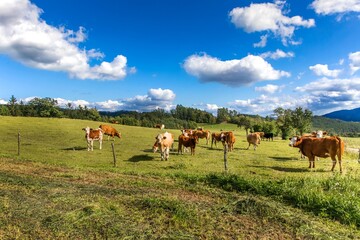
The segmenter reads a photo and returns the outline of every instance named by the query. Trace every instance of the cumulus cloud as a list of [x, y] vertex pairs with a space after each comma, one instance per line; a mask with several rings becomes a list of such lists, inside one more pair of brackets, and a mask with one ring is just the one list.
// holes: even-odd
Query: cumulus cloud
[[260, 87], [255, 87], [255, 91], [260, 92], [262, 92], [270, 94], [274, 94], [276, 92], [280, 92], [283, 88], [283, 86], [274, 85], [270, 84], [267, 84], [267, 85]]
[[301, 16], [297, 16], [289, 17], [285, 15], [284, 6], [285, 2], [281, 1], [277, 1], [274, 3], [264, 3], [256, 4], [252, 3], [249, 7], [238, 7], [231, 10], [229, 14], [232, 23], [238, 28], [242, 28], [246, 33], [259, 32], [265, 31], [272, 32], [276, 36], [280, 36], [284, 45], [291, 44], [297, 44], [298, 42], [292, 40], [294, 33], [297, 28], [302, 27], [309, 28], [315, 26], [315, 22], [314, 19], [304, 20]]
[[312, 101], [308, 103], [309, 108], [316, 112], [323, 113], [344, 109], [350, 109], [360, 107], [360, 78], [342, 79], [330, 79], [324, 78], [319, 80], [312, 82], [301, 87], [297, 87], [295, 90], [306, 94], [310, 100]]
[[28, 0], [0, 0], [0, 54], [4, 54], [28, 66], [40, 69], [55, 71], [62, 71], [67, 73], [72, 77], [80, 79], [89, 79], [116, 80], [123, 79], [127, 74], [127, 57], [120, 55], [116, 56], [113, 61], [109, 62], [104, 61], [98, 65], [90, 66], [89, 61], [94, 58], [99, 59], [104, 57], [104, 54], [94, 49], [86, 50], [78, 48], [78, 44], [86, 40], [85, 28], [81, 27], [76, 31], [71, 30], [64, 27], [55, 27], [47, 24], [40, 16], [43, 11]]
[[314, 75], [321, 76], [331, 77], [335, 78], [338, 77], [342, 70], [337, 69], [333, 70], [329, 70], [327, 64], [317, 64], [313, 66], [310, 66], [309, 69], [313, 71], [316, 74]]
[[262, 58], [258, 56], [250, 55], [241, 59], [238, 59], [223, 61], [205, 54], [201, 55], [193, 55], [188, 57], [184, 62], [183, 66], [187, 73], [196, 77], [203, 82], [216, 82], [231, 86], [235, 86], [248, 85], [255, 82], [270, 80], [276, 80], [282, 77], [289, 77], [290, 73], [273, 69], [271, 65]]
[[262, 54], [260, 56], [265, 59], [266, 58], [276, 59], [283, 58], [290, 58], [295, 56], [296, 55], [292, 52], [285, 52], [279, 49], [278, 48], [275, 52], [271, 52], [269, 51]]
[[350, 65], [351, 73], [353, 74], [360, 69], [360, 51], [358, 52], [350, 53], [349, 55]]
[[360, 1], [358, 0], [315, 0], [311, 5], [311, 6], [315, 11], [317, 14], [326, 15], [337, 14], [341, 13], [354, 12], [360, 12]]
[[2, 99], [0, 99], [0, 104], [8, 104], [8, 101], [6, 101]]

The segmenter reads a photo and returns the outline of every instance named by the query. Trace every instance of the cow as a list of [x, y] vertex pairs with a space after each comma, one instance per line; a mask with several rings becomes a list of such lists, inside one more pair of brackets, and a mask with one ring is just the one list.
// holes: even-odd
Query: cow
[[219, 140], [220, 143], [221, 139], [221, 132], [219, 133], [212, 133], [211, 136], [212, 140], [211, 144], [211, 148], [213, 148], [213, 145], [214, 143], [216, 148], [216, 144]]
[[165, 125], [163, 124], [157, 124], [153, 127], [158, 128], [161, 130], [165, 128]]
[[210, 135], [210, 131], [206, 130], [194, 130], [192, 134], [198, 137], [197, 138], [197, 139], [202, 138], [202, 139], [205, 138], [206, 140], [206, 145], [208, 145], [210, 139], [211, 133]]
[[254, 150], [256, 150], [256, 147], [260, 144], [261, 138], [259, 133], [251, 133], [247, 135], [247, 141], [249, 145], [248, 144], [247, 151], [252, 143], [254, 146]]
[[274, 134], [272, 133], [264, 133], [264, 139], [268, 140], [271, 141], [269, 140], [273, 141]]
[[115, 140], [115, 136], [118, 136], [116, 137], [121, 138], [121, 133], [119, 133], [116, 129], [109, 125], [107, 125], [101, 124], [99, 127], [101, 130], [102, 128], [103, 134], [108, 135], [108, 142], [110, 137], [111, 136], [113, 140], [114, 142]]
[[100, 141], [99, 142], [100, 148], [99, 146], [100, 151], [102, 149], [102, 145], [103, 133], [101, 128], [99, 128], [95, 130], [90, 128], [91, 127], [87, 127], [82, 129], [83, 130], [84, 130], [86, 134], [85, 133], [85, 138], [87, 141], [87, 150], [90, 151], [90, 148], [92, 152], [93, 150], [93, 142], [96, 140]]
[[265, 133], [263, 132], [253, 132], [259, 134], [261, 140], [264, 140], [264, 137]]
[[195, 155], [195, 149], [197, 141], [197, 136], [191, 135], [187, 136], [183, 134], [181, 134], [178, 139], [178, 155], [181, 151], [181, 154], [183, 154], [183, 147], [190, 147], [191, 151], [191, 155]]
[[236, 139], [233, 133], [234, 132], [228, 131], [230, 132], [223, 132], [220, 134], [220, 138], [224, 146], [225, 146], [225, 142], [228, 146], [228, 151], [230, 151], [234, 150], [234, 144]]
[[163, 134], [158, 134], [155, 138], [156, 141], [155, 142], [153, 146], [153, 151], [156, 152], [158, 148], [159, 150], [160, 148], [161, 160], [165, 160], [167, 161], [169, 157], [170, 147], [173, 145], [174, 139], [173, 135], [170, 133], [166, 132]]
[[[323, 138], [309, 137], [301, 137], [295, 136], [291, 138], [289, 146], [295, 147], [300, 149], [301, 153], [306, 156], [309, 160], [309, 168], [315, 168], [315, 157], [320, 157], [324, 158], [331, 157], [333, 164], [331, 170], [332, 172], [334, 169], [337, 161], [339, 162], [340, 172], [342, 172], [342, 156], [344, 153], [345, 146], [344, 145], [344, 141], [342, 141], [340, 137], [336, 136]], [[337, 160], [336, 159], [337, 156]]]

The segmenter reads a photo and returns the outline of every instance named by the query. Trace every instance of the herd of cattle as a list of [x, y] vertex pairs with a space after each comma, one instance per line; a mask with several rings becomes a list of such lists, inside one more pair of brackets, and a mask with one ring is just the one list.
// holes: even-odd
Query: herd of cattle
[[[317, 131], [310, 134], [305, 134], [301, 136], [294, 136], [288, 140], [290, 140], [289, 146], [298, 148], [302, 155], [308, 157], [309, 161], [309, 168], [315, 168], [315, 157], [320, 157], [325, 158], [330, 157], [333, 163], [331, 171], [333, 171], [338, 160], [340, 168], [340, 172], [342, 172], [342, 167], [341, 163], [345, 148], [343, 140], [337, 136], [325, 136], [328, 134], [324, 131]], [[222, 131], [218, 133], [210, 133], [210, 131], [200, 128], [198, 129], [182, 129], [178, 139], [178, 154], [183, 154], [185, 149], [191, 148], [190, 149], [191, 156], [195, 154], [196, 145], [199, 141], [199, 138], [206, 139], [206, 144], [208, 145], [211, 137], [211, 148], [219, 142], [229, 151], [234, 150], [234, 144], [236, 139], [232, 131]], [[98, 129], [92, 129], [88, 127], [83, 128], [87, 142], [88, 151], [93, 151], [93, 143], [95, 140], [99, 141], [100, 149], [102, 148], [103, 135], [108, 135], [108, 141], [111, 136], [114, 140], [115, 136], [121, 139], [121, 134], [112, 126], [101, 124]], [[153, 146], [153, 152], [160, 150], [161, 160], [168, 160], [169, 158], [170, 149], [173, 149], [174, 137], [172, 133], [166, 132], [158, 134], [155, 138], [155, 142]], [[273, 133], [255, 132], [247, 135], [248, 149], [253, 145], [255, 151], [261, 140], [273, 140]], [[156, 125], [156, 128], [163, 129], [165, 125]]]

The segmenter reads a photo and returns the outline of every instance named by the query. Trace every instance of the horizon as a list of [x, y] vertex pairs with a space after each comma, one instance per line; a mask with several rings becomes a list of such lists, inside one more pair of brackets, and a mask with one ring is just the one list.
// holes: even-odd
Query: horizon
[[36, 97], [41, 98], [48, 97], [57, 100], [60, 106], [65, 106], [69, 103], [94, 108], [100, 111], [131, 111], [148, 112], [159, 108], [169, 111], [178, 105], [199, 109], [215, 114], [219, 108], [226, 108], [244, 114], [266, 116], [271, 115], [276, 108], [293, 109], [300, 107], [311, 110], [317, 116], [341, 110], [352, 110], [360, 107], [360, 0], [349, 2], [344, 0], [280, 1], [246, 1], [232, 0], [194, 1], [186, 0], [179, 2], [159, 0], [151, 2], [145, 0], [123, 1], [104, 0], [100, 3], [94, 0], [63, 1], [59, 2], [36, 0], [2, 0], [0, 6], [0, 104], [7, 104], [12, 95], [25, 103]]

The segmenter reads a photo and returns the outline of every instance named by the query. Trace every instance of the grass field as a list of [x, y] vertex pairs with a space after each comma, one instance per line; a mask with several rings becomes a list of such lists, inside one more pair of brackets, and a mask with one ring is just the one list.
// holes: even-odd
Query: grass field
[[[87, 151], [83, 127], [97, 128], [101, 123], [81, 120], [9, 117], [0, 116], [0, 239], [147, 239], [151, 238], [184, 239], [360, 239], [360, 197], [358, 152], [346, 152], [343, 161], [344, 172], [340, 175], [338, 166], [331, 172], [331, 159], [316, 160], [316, 169], [308, 170], [308, 161], [300, 159], [297, 149], [290, 148], [287, 141], [278, 139], [262, 142], [255, 152], [252, 147], [248, 151], [244, 131], [231, 124], [203, 126], [211, 131], [233, 130], [236, 136], [235, 151], [228, 153], [228, 172], [224, 173], [223, 150], [220, 143], [214, 150], [201, 139], [194, 156], [177, 154], [177, 141], [168, 161], [160, 161], [160, 153], [152, 153], [151, 148], [159, 129], [114, 125], [122, 134], [123, 138], [103, 142], [103, 149], [99, 150], [99, 144], [95, 141], [93, 153]], [[344, 139], [347, 147], [360, 148], [360, 139]], [[113, 167], [112, 141], [115, 147], [117, 166]], [[177, 138], [181, 131], [169, 129]], [[20, 133], [20, 154], [18, 157], [18, 133]]]

